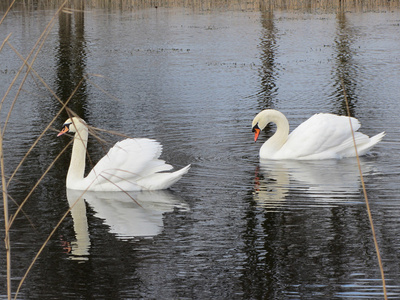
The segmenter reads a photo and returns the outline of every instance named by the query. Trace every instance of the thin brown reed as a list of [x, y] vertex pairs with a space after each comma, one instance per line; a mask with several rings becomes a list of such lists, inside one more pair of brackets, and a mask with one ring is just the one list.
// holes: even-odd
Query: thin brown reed
[[[3, 205], [4, 209], [5, 231], [6, 268], [7, 270], [7, 299], [11, 299], [12, 295], [11, 278], [11, 259], [10, 228], [12, 224], [22, 207], [22, 205], [19, 206], [17, 212], [11, 217], [9, 216], [8, 205], [8, 194], [7, 190], [8, 184], [5, 175], [3, 145], [3, 140], [7, 125], [15, 104], [18, 98], [23, 85], [29, 73], [30, 67], [28, 63], [29, 59], [33, 56], [31, 63], [33, 63], [37, 56], [46, 38], [49, 33], [55, 18], [62, 9], [61, 5], [56, 14], [49, 23], [37, 41], [35, 45], [19, 69], [17, 73], [7, 90], [0, 103], [0, 110], [12, 87], [13, 86], [25, 67], [28, 66], [28, 69], [13, 101], [6, 117], [4, 124], [0, 128], [0, 162], [2, 186]], [[0, 24], [1, 24], [14, 3], [16, 2], [13, 1], [6, 12], [1, 19]], [[3, 42], [0, 49], [2, 49], [9, 39], [11, 35], [10, 33]], [[31, 193], [30, 192], [24, 202], [28, 199]], [[69, 1], [65, 0], [63, 6]], [[36, 49], [36, 53], [34, 56], [33, 54]], [[42, 177], [39, 181], [42, 179], [45, 174]]]
[[[11, 87], [26, 65], [28, 66], [28, 69], [20, 84], [20, 85], [12, 103], [3, 126], [3, 131], [0, 133], [3, 137], [12, 111], [22, 89], [22, 87], [30, 73], [31, 66], [36, 59], [49, 33], [51, 28], [54, 24], [55, 19], [62, 10], [65, 5], [69, 0], [65, 0], [48, 24], [34, 46], [26, 59], [17, 74], [14, 81], [7, 91], [7, 92], [2, 100], [2, 104], [11, 89]], [[26, 63], [32, 55], [33, 55], [33, 58], [30, 65]], [[35, 55], [33, 53], [37, 48]], [[0, 109], [1, 111], [1, 106]]]
[[[306, 8], [313, 9], [384, 9], [400, 8], [399, 0], [388, 1], [384, 0], [340, 0], [336, 1], [326, 0], [305, 1], [285, 0], [223, 1], [154, 0], [150, 1], [130, 0], [81, 0], [92, 7], [111, 7], [117, 9], [125, 9], [129, 10], [150, 7], [172, 7], [176, 6], [185, 7], [194, 7], [205, 10], [224, 8], [244, 8], [248, 10], [279, 9], [293, 10]], [[5, 38], [0, 47], [0, 53], [5, 44], [11, 47], [23, 62], [15, 78], [10, 85], [0, 103], [0, 109], [15, 82], [26, 67], [27, 71], [9, 110], [4, 126], [0, 126], [0, 161], [5, 227], [5, 247], [7, 258], [7, 291], [8, 299], [11, 299], [11, 253], [9, 232], [14, 220], [35, 189], [69, 145], [63, 149], [48, 167], [20, 205], [14, 215], [10, 217], [8, 209], [8, 196], [7, 189], [9, 184], [22, 164], [42, 137], [48, 131], [64, 109], [67, 109], [67, 105], [79, 86], [86, 77], [81, 81], [56, 115], [35, 141], [7, 181], [4, 170], [3, 139], [9, 119], [27, 75], [32, 72], [55, 97], [58, 101], [62, 102], [51, 90], [35, 71], [32, 66], [48, 35], [55, 19], [69, 1], [65, 0], [60, 1], [40, 1], [40, 5], [57, 6], [58, 10], [25, 60], [9, 42], [10, 34]], [[387, 299], [386, 287], [383, 269], [368, 199], [358, 156], [357, 157], [364, 195], [380, 268], [385, 299]], [[36, 254], [20, 282], [14, 297], [16, 299], [25, 280], [44, 248], [59, 226], [68, 215], [81, 196], [64, 214], [48, 236]], [[13, 0], [0, 20], [0, 26], [13, 5], [17, 2], [25, 4], [25, 1], [19, 1]], [[348, 109], [347, 97], [344, 90], [346, 104]], [[76, 115], [72, 112], [67, 110], [69, 115]], [[110, 133], [119, 134], [114, 132], [106, 131]]]
[[[3, 143], [3, 139], [0, 135], [0, 164], [1, 172], [2, 192], [3, 200], [4, 214], [5, 228], [9, 228], [8, 198], [6, 180], [4, 170], [4, 166]], [[8, 299], [11, 299], [11, 254], [10, 241], [9, 232], [7, 229], [5, 232], [5, 242], [6, 258], [7, 280], [7, 291]], [[0, 129], [1, 132], [1, 126]]]
[[16, 1], [17, 0], [13, 0], [8, 6], [3, 16], [0, 21], [0, 25], [1, 25], [8, 14], [12, 7]]
[[357, 147], [350, 117], [351, 117], [350, 112], [349, 105], [346, 92], [344, 83], [342, 82], [343, 93], [346, 105], [347, 113], [349, 117], [349, 122], [352, 134], [353, 141], [356, 154], [357, 162], [361, 181], [367, 212], [369, 219], [370, 226], [372, 233], [375, 248], [379, 266], [381, 275], [383, 291], [385, 300], [387, 299], [387, 294], [385, 278], [383, 266], [378, 244], [375, 231], [373, 220], [370, 207], [367, 193], [363, 176], [361, 166], [360, 159], [357, 151]]
[[[83, 191], [81, 196], [74, 202], [61, 218], [59, 221], [48, 236], [46, 240], [44, 242], [41, 247], [36, 254], [31, 263], [27, 269], [24, 275], [21, 279], [19, 283], [18, 287], [14, 296], [14, 299], [18, 299], [17, 297], [22, 286], [32, 268], [40, 255], [51, 238], [64, 220], [68, 215], [77, 202], [81, 200], [83, 195], [86, 191]], [[53, 162], [53, 165], [56, 160], [56, 158]]]
[[[302, 10], [310, 11], [333, 10], [360, 11], [389, 11], [393, 9], [400, 8], [400, 0], [250, 0], [252, 1], [244, 0], [69, 0], [71, 6], [79, 7], [84, 6], [90, 8], [100, 8], [130, 11], [142, 9], [157, 8], [171, 8], [176, 7], [183, 8], [187, 8], [204, 11], [208, 11], [221, 9], [228, 10], [244, 10], [248, 11], [271, 10], [285, 10], [289, 11]], [[63, 0], [42, 0], [35, 3], [37, 9], [46, 9], [59, 7]], [[33, 9], [33, 1], [13, 0], [12, 6], [29, 11]], [[7, 10], [8, 8], [0, 3], [0, 9]], [[67, 9], [72, 12], [74, 9]]]

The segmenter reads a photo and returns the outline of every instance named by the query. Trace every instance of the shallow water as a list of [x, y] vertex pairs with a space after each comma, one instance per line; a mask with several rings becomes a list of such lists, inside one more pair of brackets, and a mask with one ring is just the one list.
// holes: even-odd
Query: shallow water
[[[84, 13], [63, 14], [55, 24], [32, 66], [57, 96], [66, 101], [82, 78], [86, 77], [71, 100], [71, 108], [93, 126], [134, 136], [155, 138], [164, 145], [163, 158], [177, 168], [192, 164], [192, 170], [167, 192], [131, 196], [142, 204], [138, 206], [125, 195], [87, 195], [64, 220], [38, 259], [23, 285], [18, 298], [25, 299], [128, 299], [325, 299], [382, 298], [382, 283], [355, 158], [338, 161], [259, 163], [258, 148], [275, 131], [272, 125], [254, 144], [250, 121], [263, 108], [277, 108], [288, 117], [292, 129], [316, 112], [346, 113], [342, 85], [346, 89], [351, 111], [362, 123], [362, 132], [373, 135], [385, 130], [388, 136], [362, 160], [361, 164], [383, 263], [389, 299], [400, 298], [400, 238], [398, 182], [399, 166], [400, 18], [400, 11], [335, 13], [238, 11], [201, 11], [179, 8], [153, 8], [131, 11], [89, 9]], [[12, 281], [13, 291], [45, 239], [69, 207], [68, 202], [78, 197], [65, 192], [65, 178], [70, 158], [68, 152], [59, 159], [29, 199], [12, 227]], [[62, 106], [36, 77], [28, 76], [14, 108], [4, 139], [6, 171], [10, 175], [28, 149]], [[10, 184], [10, 194], [19, 204], [68, 141], [67, 137], [57, 138], [50, 129], [36, 146]], [[27, 13], [14, 11], [0, 27], [2, 39], [12, 31], [11, 43], [25, 58], [56, 11], [38, 10]], [[6, 91], [22, 62], [7, 44], [0, 53], [0, 90]], [[91, 157], [95, 162], [104, 154], [101, 143], [92, 138], [89, 143]], [[3, 121], [17, 91], [16, 84], [4, 104], [0, 114]], [[5, 295], [6, 273], [0, 270], [1, 296]], [[63, 112], [52, 127], [59, 129], [68, 116]], [[0, 248], [1, 265], [5, 264], [4, 248]], [[107, 135], [107, 139], [113, 142], [120, 138]], [[17, 208], [10, 203], [12, 213]]]

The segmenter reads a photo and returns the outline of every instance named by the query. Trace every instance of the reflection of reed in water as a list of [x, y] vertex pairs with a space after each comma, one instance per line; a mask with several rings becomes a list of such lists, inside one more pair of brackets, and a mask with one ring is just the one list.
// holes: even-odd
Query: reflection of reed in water
[[[258, 0], [248, 1], [226, 0], [204, 0], [198, 1], [176, 0], [155, 0], [149, 1], [127, 0], [70, 0], [73, 7], [80, 6], [82, 1], [87, 8], [103, 8], [129, 11], [133, 10], [149, 8], [161, 8], [184, 7], [204, 11], [208, 11], [217, 9], [228, 10], [262, 11], [271, 10], [302, 10], [306, 11], [323, 10], [342, 10], [365, 11], [386, 11], [400, 7], [400, 1], [376, 0], [353, 1], [347, 0]], [[15, 8], [25, 10], [58, 8], [65, 0], [56, 0], [54, 1], [42, 1], [32, 4], [32, 2], [18, 1], [14, 5]], [[5, 11], [9, 6], [6, 0], [0, 3], [0, 10]]]

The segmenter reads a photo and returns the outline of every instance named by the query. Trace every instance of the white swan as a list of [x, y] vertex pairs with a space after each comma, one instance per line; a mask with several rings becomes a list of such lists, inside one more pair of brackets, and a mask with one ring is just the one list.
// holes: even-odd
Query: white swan
[[86, 177], [84, 177], [86, 152], [86, 148], [88, 139], [88, 128], [84, 120], [74, 117], [67, 120], [63, 126], [63, 130], [57, 135], [60, 136], [67, 132], [71, 133], [75, 133], [70, 165], [67, 173], [66, 188], [76, 190], [101, 191], [126, 191], [157, 190], [166, 189], [178, 181], [182, 176], [188, 172], [190, 165], [174, 172], [162, 172], [172, 170], [172, 166], [159, 159], [162, 151], [162, 146], [155, 140], [143, 138], [126, 139], [117, 143], [109, 151], [94, 167]]
[[356, 131], [360, 128], [360, 124], [358, 120], [350, 117], [351, 123], [350, 127], [349, 117], [336, 115], [325, 113], [316, 114], [301, 124], [289, 135], [289, 124], [287, 119], [281, 112], [271, 109], [266, 109], [257, 114], [253, 120], [252, 125], [252, 131], [255, 132], [255, 142], [261, 131], [271, 122], [275, 123], [277, 127], [275, 134], [264, 143], [260, 150], [260, 159], [266, 159], [281, 160], [286, 159], [309, 160], [327, 159], [349, 157], [355, 156], [354, 144], [351, 129], [352, 127], [357, 147], [357, 151], [359, 155], [363, 155], [384, 137], [385, 132], [382, 132], [370, 138], [366, 135]]

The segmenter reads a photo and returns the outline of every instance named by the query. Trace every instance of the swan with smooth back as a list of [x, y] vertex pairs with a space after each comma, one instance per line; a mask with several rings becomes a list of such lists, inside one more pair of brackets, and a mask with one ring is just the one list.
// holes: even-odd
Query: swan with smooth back
[[86, 177], [84, 177], [88, 137], [89, 132], [85, 121], [76, 117], [68, 119], [64, 124], [62, 131], [57, 135], [60, 136], [66, 133], [75, 133], [74, 137], [70, 164], [67, 175], [66, 188], [76, 190], [101, 191], [127, 191], [158, 190], [167, 189], [179, 180], [185, 174], [189, 171], [190, 165], [174, 172], [169, 172], [173, 167], [159, 158], [162, 152], [162, 145], [153, 139], [142, 138], [126, 139], [115, 144], [109, 151], [94, 167]]
[[325, 113], [316, 114], [301, 124], [289, 134], [289, 123], [286, 117], [281, 112], [271, 109], [266, 109], [257, 114], [253, 120], [252, 125], [252, 130], [255, 134], [255, 141], [257, 141], [260, 132], [271, 122], [276, 124], [276, 132], [261, 146], [259, 154], [261, 159], [282, 160], [286, 159], [307, 160], [337, 159], [356, 156], [353, 139], [352, 129], [357, 147], [357, 152], [360, 156], [365, 154], [385, 136], [385, 132], [382, 132], [370, 138], [366, 135], [357, 131], [360, 127], [360, 123], [356, 118]]

